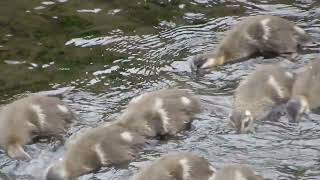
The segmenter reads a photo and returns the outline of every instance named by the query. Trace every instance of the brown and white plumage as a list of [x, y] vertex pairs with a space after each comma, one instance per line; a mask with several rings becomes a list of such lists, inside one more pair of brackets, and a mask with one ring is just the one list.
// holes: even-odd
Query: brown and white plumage
[[75, 179], [80, 176], [91, 172], [97, 170], [101, 167], [106, 166], [119, 165], [123, 163], [126, 163], [135, 158], [142, 147], [145, 141], [143, 136], [112, 123], [113, 124], [102, 125], [95, 128], [89, 128], [81, 131], [73, 137], [67, 145], [64, 157], [58, 162], [49, 167], [46, 176], [46, 180], [64, 180]]
[[257, 54], [279, 54], [290, 55], [292, 59], [295, 57], [298, 51], [299, 47], [310, 41], [309, 35], [301, 28], [290, 21], [280, 17], [268, 15], [260, 15], [254, 16], [246, 17], [227, 32], [225, 37], [219, 45], [215, 53], [212, 53], [196, 57], [193, 64], [198, 68], [202, 69], [211, 68], [216, 66], [239, 61], [248, 58], [253, 55]]
[[251, 168], [247, 165], [237, 164], [226, 165], [219, 169], [214, 168], [207, 160], [199, 156], [192, 153], [182, 152], [178, 152], [174, 153], [170, 153], [162, 156], [158, 159], [150, 163], [131, 178], [131, 180], [262, 180], [262, 176], [261, 176]]
[[277, 106], [286, 102], [290, 98], [291, 94], [291, 90], [294, 79], [293, 74], [287, 71], [283, 68], [276, 65], [262, 65], [258, 66], [256, 70], [241, 81], [238, 87], [235, 92], [234, 99], [233, 114], [232, 112], [230, 124], [240, 133], [248, 132], [252, 127], [248, 128], [255, 120], [264, 118], [265, 117], [270, 117], [270, 113], [275, 113], [276, 117], [278, 112], [274, 111]]
[[298, 120], [300, 115], [304, 113], [308, 113], [311, 110], [320, 107], [320, 83], [319, 85], [320, 79], [320, 60], [314, 60], [306, 65], [304, 68], [304, 71], [298, 74], [292, 90], [292, 96], [290, 100], [287, 104], [287, 111], [289, 116], [289, 120], [292, 121], [296, 121]]
[[216, 170], [210, 164], [207, 160], [191, 153], [183, 152], [177, 153], [171, 153], [164, 155], [160, 158], [156, 160], [149, 165], [144, 168], [131, 179], [133, 180], [214, 180], [215, 173]]
[[0, 111], [0, 147], [4, 149], [10, 157], [20, 159], [30, 159], [31, 157], [24, 151], [23, 146], [32, 141], [35, 136], [60, 136], [64, 134], [74, 117], [74, 115], [70, 109], [60, 100], [58, 98], [43, 96], [30, 96], [15, 101], [2, 107]]
[[226, 165], [217, 171], [215, 178], [212, 180], [262, 180], [263, 178], [259, 175], [252, 169], [249, 166], [245, 165]]
[[193, 116], [201, 111], [200, 103], [198, 99], [187, 90], [179, 89], [165, 89], [146, 93], [132, 99], [128, 106], [121, 115], [118, 120], [118, 124], [126, 128], [140, 133], [147, 136], [166, 135], [173, 135], [182, 130], [186, 128], [187, 125], [191, 123]]

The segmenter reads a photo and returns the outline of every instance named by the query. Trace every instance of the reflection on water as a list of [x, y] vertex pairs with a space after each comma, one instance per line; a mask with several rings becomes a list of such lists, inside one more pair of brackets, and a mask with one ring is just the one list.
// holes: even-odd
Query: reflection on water
[[[96, 173], [84, 176], [80, 179], [127, 179], [144, 161], [153, 159], [168, 151], [181, 150], [192, 151], [205, 157], [218, 167], [226, 163], [246, 163], [252, 165], [267, 178], [276, 179], [320, 179], [320, 163], [318, 155], [320, 151], [320, 117], [315, 113], [298, 125], [288, 125], [285, 121], [261, 124], [254, 135], [238, 135], [228, 131], [226, 121], [231, 111], [233, 91], [241, 79], [253, 70], [256, 64], [278, 62], [297, 71], [307, 62], [317, 57], [316, 53], [320, 48], [318, 44], [310, 47], [306, 53], [300, 56], [298, 62], [294, 64], [282, 58], [264, 59], [260, 57], [241, 63], [228, 65], [202, 77], [195, 77], [190, 70], [189, 62], [196, 55], [214, 50], [227, 29], [244, 16], [262, 14], [278, 15], [294, 21], [313, 35], [315, 39], [319, 39], [320, 10], [318, 1], [306, 0], [257, 1], [253, 0], [232, 1], [206, 0], [187, 0], [113, 1], [39, 1], [14, 0], [0, 3], [0, 24], [4, 27], [0, 31], [1, 82], [0, 91], [0, 101], [5, 103], [27, 94], [55, 89], [59, 90], [45, 93], [58, 93], [66, 87], [74, 87], [69, 91], [65, 92], [63, 98], [79, 115], [81, 120], [71, 128], [70, 135], [83, 127], [96, 126], [103, 122], [114, 119], [126, 105], [131, 98], [144, 92], [169, 87], [177, 87], [193, 89], [199, 95], [204, 105], [205, 112], [199, 115], [194, 122], [191, 131], [181, 133], [178, 137], [167, 142], [156, 142], [146, 148], [138, 159], [130, 164], [128, 169], [105, 168]], [[4, 154], [0, 153], [0, 178], [3, 172], [14, 179], [29, 179], [40, 178], [48, 164], [62, 156], [64, 150], [62, 147], [55, 152], [46, 143], [37, 143], [26, 148], [34, 159], [28, 163], [11, 160]]]

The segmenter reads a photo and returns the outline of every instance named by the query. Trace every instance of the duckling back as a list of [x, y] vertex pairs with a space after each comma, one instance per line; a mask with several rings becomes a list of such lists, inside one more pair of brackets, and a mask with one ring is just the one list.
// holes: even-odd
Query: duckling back
[[263, 65], [258, 67], [255, 71], [243, 80], [240, 83], [238, 87], [235, 92], [234, 109], [235, 111], [242, 112], [248, 111], [255, 117], [257, 117], [267, 110], [273, 107], [278, 104], [284, 103], [290, 98], [291, 94], [291, 90], [294, 80], [293, 74], [287, 71], [283, 68], [276, 65]]
[[262, 177], [259, 175], [253, 170], [248, 166], [244, 165], [228, 165], [218, 170], [216, 174], [216, 177], [212, 180], [262, 180]]
[[118, 121], [122, 126], [147, 136], [166, 135], [173, 135], [182, 130], [189, 124], [191, 123], [193, 116], [201, 111], [199, 100], [194, 96], [187, 90], [175, 89], [165, 89], [167, 90], [162, 90], [146, 93], [132, 99], [128, 106], [124, 111], [120, 117]]
[[13, 158], [24, 159], [30, 159], [31, 157], [23, 150], [23, 146], [28, 143], [32, 141], [35, 136], [62, 136], [65, 132], [74, 118], [74, 114], [62, 101], [57, 98], [44, 96], [31, 96], [14, 101], [9, 104], [2, 107], [0, 114], [0, 147], [7, 151], [8, 155]]
[[89, 128], [81, 131], [73, 137], [67, 145], [65, 154], [62, 160], [52, 165], [48, 170], [46, 175], [46, 179], [49, 180], [53, 179], [57, 180], [72, 179], [96, 170], [103, 166], [107, 166], [118, 165], [126, 163], [136, 157], [137, 154], [142, 147], [145, 141], [143, 136], [119, 126], [115, 124], [106, 124], [108, 125], [103, 125], [96, 128]]
[[306, 65], [303, 72], [298, 75], [296, 80], [293, 86], [292, 95], [293, 96], [304, 96], [307, 98], [310, 109], [316, 108], [320, 106], [320, 83], [319, 85], [320, 79], [320, 60], [314, 60]]
[[320, 79], [320, 61], [318, 60], [314, 60], [306, 65], [304, 68], [303, 72], [299, 73], [293, 86], [292, 92], [292, 96], [290, 100], [287, 104], [287, 111], [289, 116], [289, 120], [292, 121], [296, 121], [298, 120], [300, 115], [304, 113], [308, 113], [311, 110], [320, 107], [320, 83], [319, 85]]
[[137, 174], [131, 180], [175, 180], [179, 179], [184, 180], [213, 180], [215, 173], [215, 169], [211, 166], [209, 162], [203, 158], [190, 153], [181, 152], [179, 153], [170, 153], [166, 155], [163, 155], [160, 159], [156, 160], [146, 167], [144, 168]]
[[194, 64], [199, 68], [210, 68], [227, 63], [240, 61], [248, 58], [256, 54], [281, 54], [290, 55], [292, 59], [296, 56], [300, 46], [302, 46], [311, 40], [311, 37], [301, 28], [296, 25], [292, 22], [280, 17], [267, 15], [260, 15], [258, 16], [252, 16], [246, 18], [231, 28], [231, 30], [227, 32], [225, 37], [219, 45], [215, 53], [200, 56], [195, 58]]
[[240, 83], [238, 87], [235, 92], [234, 99], [233, 111], [230, 120], [230, 125], [237, 130], [238, 133], [245, 133], [253, 131], [253, 122], [257, 120], [277, 120], [284, 114], [285, 110], [282, 104], [286, 102], [291, 96], [291, 90], [294, 79], [293, 74], [280, 67], [276, 65], [264, 65], [259, 67], [251, 74], [243, 80]]

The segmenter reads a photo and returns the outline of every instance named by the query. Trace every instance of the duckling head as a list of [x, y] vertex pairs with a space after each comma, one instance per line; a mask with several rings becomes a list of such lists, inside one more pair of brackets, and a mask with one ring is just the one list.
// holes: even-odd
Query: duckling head
[[254, 119], [250, 111], [246, 110], [245, 112], [234, 111], [231, 116], [230, 119], [230, 124], [232, 128], [236, 129], [237, 133], [246, 133], [253, 132], [253, 125]]
[[69, 178], [67, 176], [62, 160], [60, 160], [60, 161], [50, 166], [47, 171], [45, 177], [46, 180], [68, 180]]
[[212, 55], [204, 55], [198, 56], [194, 58], [192, 64], [192, 68], [196, 70], [202, 70], [211, 69], [215, 67], [223, 64], [225, 59], [225, 57], [223, 56], [215, 56], [211, 54]]
[[300, 97], [296, 97], [289, 100], [286, 105], [286, 109], [289, 121], [290, 122], [297, 122], [300, 118], [302, 114], [310, 112], [308, 102], [306, 98], [302, 96]]

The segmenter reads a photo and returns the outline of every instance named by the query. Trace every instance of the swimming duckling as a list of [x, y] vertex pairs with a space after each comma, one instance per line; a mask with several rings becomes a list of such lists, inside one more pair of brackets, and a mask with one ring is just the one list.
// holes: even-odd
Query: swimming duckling
[[262, 65], [257, 67], [255, 71], [244, 79], [239, 85], [235, 92], [234, 109], [230, 118], [230, 125], [237, 130], [238, 133], [245, 133], [249, 132], [253, 130], [253, 122], [257, 120], [262, 120], [266, 119], [273, 120], [277, 120], [283, 113], [281, 104], [285, 103], [289, 99], [291, 95], [291, 90], [294, 79], [293, 74], [280, 67], [276, 65]]
[[246, 59], [256, 54], [271, 54], [290, 55], [293, 59], [297, 54], [299, 47], [309, 42], [311, 38], [309, 36], [304, 30], [296, 25], [292, 22], [277, 16], [265, 15], [258, 15], [245, 18], [229, 31], [218, 47], [216, 53], [212, 54], [203, 55], [199, 57], [196, 57], [193, 64], [198, 69], [206, 69], [221, 65]]
[[216, 172], [215, 178], [211, 179], [214, 180], [262, 180], [263, 178], [259, 175], [247, 165], [228, 165], [220, 169]]
[[319, 81], [320, 83], [320, 60], [316, 60], [309, 63], [304, 67], [304, 71], [298, 75], [296, 80], [293, 86], [292, 93], [292, 98], [288, 101], [287, 106], [287, 113], [289, 117], [289, 121], [294, 122], [295, 122], [299, 119], [300, 115], [304, 113], [308, 113], [311, 110], [320, 107], [320, 86]]
[[64, 180], [75, 179], [80, 176], [84, 175], [99, 169], [101, 167], [105, 166], [120, 165], [134, 159], [145, 141], [143, 136], [112, 123], [94, 128], [89, 128], [81, 131], [71, 138], [66, 146], [66, 151], [63, 159], [49, 167], [45, 177], [48, 180]]
[[216, 171], [210, 164], [207, 160], [191, 153], [180, 152], [178, 153], [170, 153], [166, 155], [163, 155], [160, 159], [156, 160], [149, 165], [145, 168], [144, 168], [137, 174], [131, 180], [214, 180], [215, 175]]
[[201, 111], [200, 103], [198, 99], [187, 90], [183, 89], [166, 89], [147, 93], [141, 95], [132, 99], [128, 106], [118, 120], [118, 124], [126, 128], [140, 133], [146, 136], [153, 137], [157, 135], [163, 136], [164, 135], [174, 135], [178, 132], [186, 128], [191, 123], [193, 116]]
[[5, 150], [8, 155], [12, 158], [30, 160], [31, 158], [29, 154], [23, 150], [23, 146], [31, 142], [34, 137], [39, 136], [51, 136], [60, 137], [64, 134], [74, 117], [74, 115], [70, 109], [60, 100], [54, 97], [40, 96], [30, 96], [15, 101], [2, 107], [0, 111], [0, 147]]

